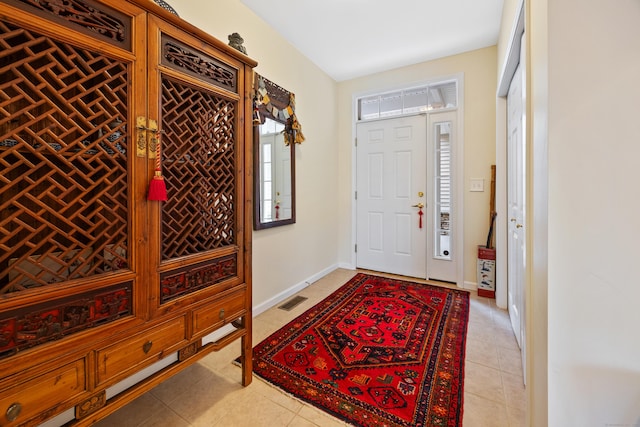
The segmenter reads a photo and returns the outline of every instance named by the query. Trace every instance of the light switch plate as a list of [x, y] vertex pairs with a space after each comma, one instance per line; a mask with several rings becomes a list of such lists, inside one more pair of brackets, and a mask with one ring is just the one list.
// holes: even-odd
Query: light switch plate
[[484, 190], [484, 179], [478, 178], [472, 178], [470, 181], [470, 190], [468, 191], [475, 192], [483, 192]]

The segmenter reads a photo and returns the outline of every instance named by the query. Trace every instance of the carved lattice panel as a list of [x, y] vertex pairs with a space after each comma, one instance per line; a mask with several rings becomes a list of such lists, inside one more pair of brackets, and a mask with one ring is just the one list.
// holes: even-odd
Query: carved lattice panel
[[0, 294], [92, 275], [127, 267], [128, 202], [126, 121], [128, 105], [128, 65], [119, 61], [0, 21]]
[[234, 244], [236, 237], [236, 181], [235, 150], [237, 102], [228, 100], [208, 91], [165, 78], [162, 82], [162, 168], [167, 185], [168, 201], [162, 204], [162, 259], [166, 260], [197, 253]]

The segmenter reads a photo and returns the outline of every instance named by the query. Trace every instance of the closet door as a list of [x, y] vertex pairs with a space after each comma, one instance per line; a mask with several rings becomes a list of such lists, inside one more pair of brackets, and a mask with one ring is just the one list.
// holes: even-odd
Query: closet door
[[161, 156], [150, 160], [150, 168], [160, 167], [167, 189], [168, 201], [149, 203], [149, 216], [154, 227], [151, 231], [152, 266], [156, 266], [153, 281], [157, 286], [154, 291], [154, 316], [190, 304], [202, 304], [211, 307], [212, 298], [224, 297], [215, 313], [195, 307], [193, 317], [193, 335], [202, 336], [245, 313], [244, 274], [244, 184], [243, 115], [244, 101], [239, 94], [243, 91], [244, 78], [243, 64], [155, 17], [149, 17], [150, 64], [159, 64], [150, 70], [150, 96], [149, 117], [158, 121], [160, 150], [149, 157]]

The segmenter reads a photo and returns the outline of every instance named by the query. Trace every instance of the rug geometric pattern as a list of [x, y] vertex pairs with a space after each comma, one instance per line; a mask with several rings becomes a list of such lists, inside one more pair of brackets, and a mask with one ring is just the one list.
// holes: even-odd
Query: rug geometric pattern
[[465, 343], [469, 309], [469, 294], [464, 291], [359, 273], [338, 290], [254, 347], [254, 373], [290, 394], [356, 426], [416, 427], [421, 426], [461, 426], [462, 418]]

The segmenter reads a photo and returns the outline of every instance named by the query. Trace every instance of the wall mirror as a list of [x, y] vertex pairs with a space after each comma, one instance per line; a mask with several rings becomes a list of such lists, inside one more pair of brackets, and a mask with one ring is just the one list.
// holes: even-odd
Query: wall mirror
[[254, 86], [254, 187], [254, 228], [257, 230], [295, 223], [295, 155], [290, 116], [287, 112], [292, 98], [291, 94], [286, 90], [255, 73]]

